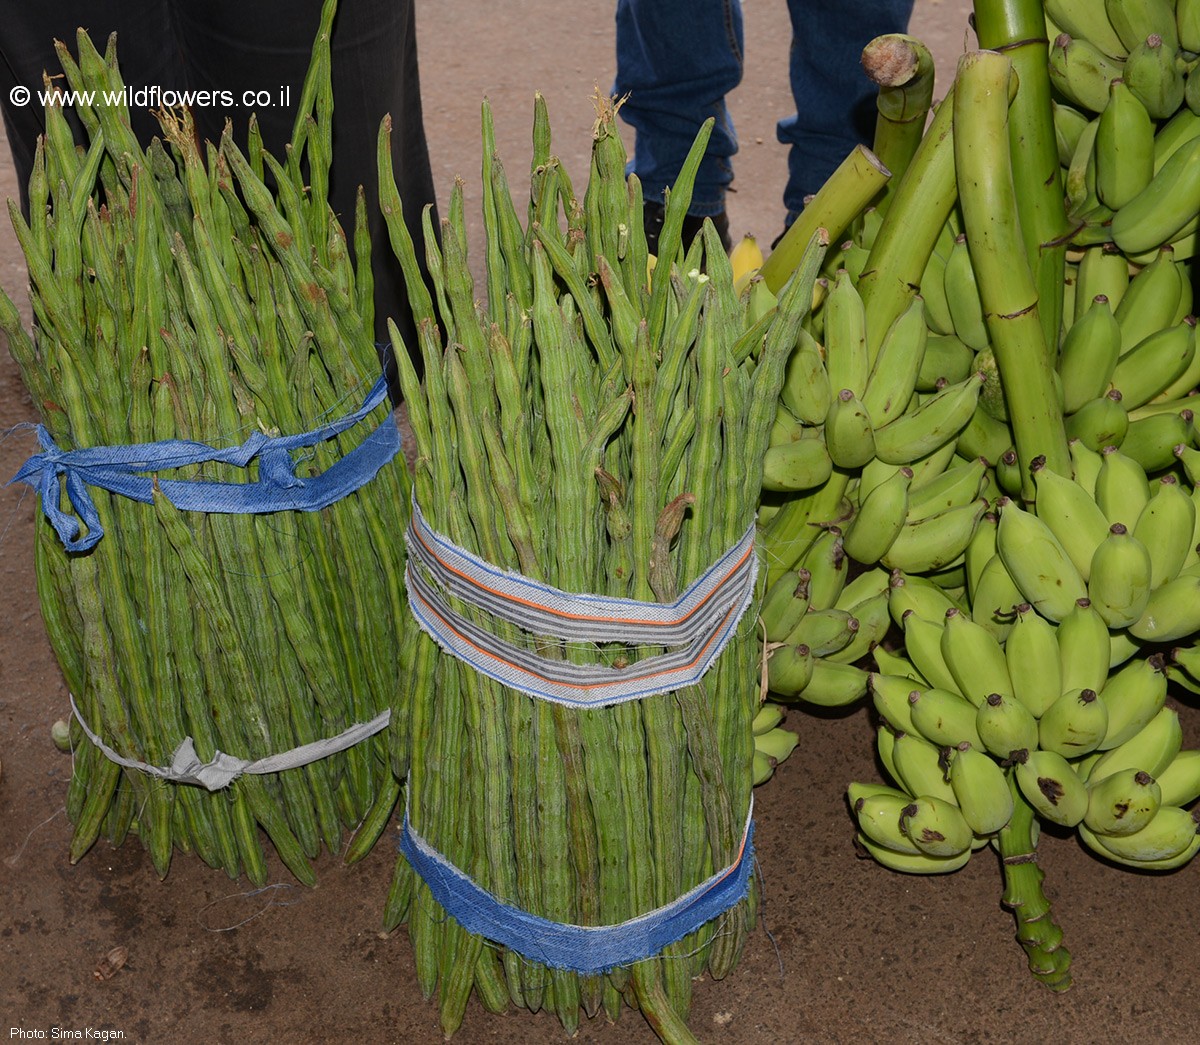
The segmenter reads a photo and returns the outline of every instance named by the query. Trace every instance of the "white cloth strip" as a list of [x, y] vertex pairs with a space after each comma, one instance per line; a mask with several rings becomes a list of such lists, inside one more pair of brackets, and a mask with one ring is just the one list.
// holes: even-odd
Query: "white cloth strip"
[[202, 763], [196, 751], [193, 738], [188, 735], [177, 747], [168, 766], [158, 767], [121, 756], [104, 742], [87, 724], [71, 695], [70, 700], [72, 710], [87, 737], [110, 760], [124, 767], [140, 771], [167, 782], [200, 785], [211, 791], [221, 790], [243, 774], [262, 775], [304, 766], [352, 746], [385, 729], [391, 719], [389, 709], [367, 722], [357, 723], [335, 736], [316, 741], [253, 761], [242, 759], [217, 750], [210, 761]]
[[741, 599], [703, 635], [683, 649], [647, 658], [621, 669], [602, 664], [583, 665], [550, 659], [497, 637], [454, 611], [435, 587], [409, 562], [405, 574], [411, 612], [420, 627], [446, 651], [482, 674], [529, 696], [572, 707], [594, 707], [622, 703], [677, 689], [699, 682], [726, 646], [753, 597], [754, 569]]
[[410, 562], [418, 559], [440, 587], [468, 603], [535, 634], [596, 642], [613, 641], [636, 645], [677, 646], [688, 644], [710, 633], [752, 589], [757, 565], [754, 549], [755, 526], [752, 522], [740, 539], [671, 603], [658, 603], [618, 597], [568, 592], [486, 562], [431, 528], [414, 499], [410, 524], [406, 534]]

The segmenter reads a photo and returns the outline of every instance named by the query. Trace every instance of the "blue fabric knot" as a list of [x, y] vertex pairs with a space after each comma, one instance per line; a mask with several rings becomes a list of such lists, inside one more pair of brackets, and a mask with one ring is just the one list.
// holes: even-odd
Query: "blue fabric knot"
[[[8, 483], [23, 482], [38, 491], [43, 512], [69, 552], [86, 552], [105, 534], [88, 487], [97, 487], [147, 504], [153, 501], [154, 479], [141, 475], [190, 465], [220, 463], [244, 468], [257, 458], [260, 476], [255, 482], [242, 484], [196, 480], [160, 480], [158, 486], [178, 509], [229, 514], [267, 513], [285, 510], [318, 511], [362, 487], [403, 448], [401, 436], [391, 412], [363, 442], [320, 475], [304, 479], [297, 477], [291, 451], [317, 445], [358, 424], [389, 397], [385, 378], [378, 379], [359, 409], [314, 430], [289, 436], [271, 437], [256, 431], [237, 447], [215, 448], [201, 442], [173, 439], [150, 443], [64, 450], [58, 446], [42, 424], [35, 428], [42, 452], [29, 458]], [[68, 509], [61, 505], [64, 492]]]

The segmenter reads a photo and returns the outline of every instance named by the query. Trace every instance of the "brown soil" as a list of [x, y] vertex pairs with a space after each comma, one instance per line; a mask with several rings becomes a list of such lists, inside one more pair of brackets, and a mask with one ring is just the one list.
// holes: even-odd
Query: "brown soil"
[[[34, 497], [23, 487], [8, 487], [0, 499], [0, 572], [7, 611], [0, 615], [0, 904], [0, 1032], [48, 1039], [98, 1029], [120, 1030], [129, 1042], [435, 1042], [440, 1037], [435, 1006], [419, 997], [405, 931], [381, 936], [378, 923], [393, 859], [390, 834], [363, 863], [350, 869], [326, 857], [315, 891], [293, 886], [277, 862], [272, 868], [276, 888], [254, 895], [193, 859], [178, 857], [162, 883], [135, 842], [113, 851], [102, 842], [75, 867], [66, 862], [69, 829], [62, 804], [72, 764], [50, 742], [50, 725], [68, 712], [66, 691], [47, 644], [36, 604], [31, 543]], [[696, 985], [691, 1027], [713, 1042], [1182, 1042], [1195, 1040], [1200, 997], [1195, 970], [1200, 926], [1195, 866], [1166, 876], [1131, 874], [1101, 863], [1069, 835], [1045, 837], [1039, 853], [1049, 893], [1075, 959], [1075, 987], [1061, 996], [1034, 985], [1013, 935], [1013, 918], [1001, 908], [999, 863], [990, 849], [980, 852], [963, 871], [943, 878], [902, 877], [856, 857], [843, 792], [849, 779], [877, 779], [869, 714], [862, 707], [844, 715], [810, 716], [796, 708], [788, 722], [804, 735], [800, 748], [758, 796], [758, 853], [765, 899], [762, 924], [732, 976]], [[607, 88], [612, 76], [611, 6], [524, 0], [485, 7], [466, 0], [444, 0], [418, 9], [427, 121], [439, 192], [461, 173], [476, 207], [478, 101], [488, 93], [496, 110], [498, 137], [512, 168], [526, 155], [532, 91], [546, 93], [567, 170], [584, 177], [593, 81]], [[746, 3], [748, 74], [733, 103], [743, 144], [731, 214], [732, 231], [773, 238], [780, 220], [784, 157], [772, 125], [790, 106], [785, 67], [788, 32], [784, 5]], [[559, 1025], [546, 1015], [488, 1015], [472, 1000], [459, 1041], [560, 1041]], [[919, 0], [912, 30], [934, 46], [947, 69], [968, 38], [964, 0]], [[33, 420], [33, 411], [6, 354], [0, 361], [0, 428]], [[579, 1030], [580, 1041], [650, 1043], [654, 1036], [631, 1011], [613, 1028], [599, 1019]], [[0, 236], [0, 283], [23, 300], [24, 268], [11, 234]], [[0, 479], [9, 477], [36, 445], [28, 429], [0, 439]], [[95, 979], [95, 965], [118, 944], [128, 949], [128, 961], [110, 980]], [[1200, 745], [1200, 714], [1188, 707], [1183, 715], [1191, 746]], [[11, 167], [0, 166], [0, 194], [16, 194]]]

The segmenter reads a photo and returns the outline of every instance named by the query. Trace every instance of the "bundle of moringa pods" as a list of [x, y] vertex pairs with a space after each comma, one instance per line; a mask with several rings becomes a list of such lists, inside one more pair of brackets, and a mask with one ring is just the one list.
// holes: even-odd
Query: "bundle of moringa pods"
[[535, 102], [531, 191], [526, 215], [519, 214], [495, 149], [490, 109], [483, 108], [484, 280], [477, 285], [468, 266], [462, 182], [456, 185], [439, 236], [426, 213], [423, 247], [434, 287], [424, 289], [387, 168], [389, 125], [380, 134], [382, 201], [417, 319], [424, 377], [396, 351], [416, 447], [406, 580], [410, 613], [419, 626], [406, 631], [405, 726], [392, 722], [408, 781], [401, 852], [384, 920], [389, 928], [407, 920], [422, 990], [439, 998], [443, 1031], [454, 1032], [473, 989], [489, 1010], [516, 1006], [553, 1011], [570, 1032], [584, 1016], [636, 1006], [665, 1041], [684, 1041], [693, 976], [730, 972], [756, 919], [752, 871], [752, 722], [761, 702], [754, 531], [764, 457], [785, 365], [811, 303], [825, 238], [818, 234], [774, 307], [756, 308], [759, 296], [736, 293], [730, 263], [711, 224], [683, 251], [680, 229], [710, 126], [703, 129], [669, 198], [657, 262], [647, 257], [639, 182], [629, 177], [610, 99], [598, 98], [590, 176], [580, 196], [551, 150], [547, 113], [540, 95]]
[[396, 691], [404, 606], [401, 580], [410, 487], [374, 339], [366, 207], [361, 195], [351, 246], [327, 203], [332, 107], [329, 67], [330, 2], [327, 6], [285, 162], [268, 155], [252, 124], [245, 155], [228, 136], [201, 152], [188, 113], [162, 113], [163, 137], [141, 147], [117, 98], [122, 86], [112, 42], [103, 56], [80, 30], [77, 59], [58, 46], [68, 85], [97, 99], [77, 109], [88, 140], [78, 148], [61, 108], [50, 104], [30, 186], [30, 221], [9, 205], [29, 272], [35, 330], [27, 335], [9, 298], [3, 297], [3, 328], [41, 419], [41, 452], [20, 473], [41, 495], [36, 554], [37, 586], [49, 637], [72, 696], [74, 770], [68, 793], [74, 862], [104, 833], [116, 844], [135, 832], [164, 876], [176, 848], [260, 884], [268, 877], [264, 835], [296, 878], [313, 883], [312, 857], [344, 848], [346, 829], [359, 829], [346, 856], [362, 856], [386, 825], [403, 786], [389, 764], [385, 725]]

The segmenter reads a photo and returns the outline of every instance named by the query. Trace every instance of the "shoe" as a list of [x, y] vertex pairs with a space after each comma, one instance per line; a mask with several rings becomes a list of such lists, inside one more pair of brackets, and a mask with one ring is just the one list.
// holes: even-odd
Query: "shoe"
[[[665, 218], [665, 208], [662, 203], [655, 201], [645, 201], [643, 214], [645, 234], [649, 253], [657, 256], [659, 239]], [[696, 235], [700, 233], [705, 217], [691, 214], [687, 214], [684, 219], [682, 230], [682, 242], [685, 250], [690, 246]], [[718, 214], [709, 216], [726, 252], [730, 250], [732, 246], [726, 212], [722, 209]]]

